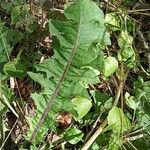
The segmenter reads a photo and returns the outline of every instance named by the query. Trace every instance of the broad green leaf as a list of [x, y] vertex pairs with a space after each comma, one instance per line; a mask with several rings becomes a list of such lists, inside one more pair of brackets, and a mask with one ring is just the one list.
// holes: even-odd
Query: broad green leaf
[[[78, 0], [71, 4], [64, 12], [65, 17], [66, 17], [65, 21], [49, 20], [49, 29], [53, 39], [52, 47], [54, 51], [54, 55], [52, 58], [48, 59], [37, 65], [35, 65], [36, 73], [30, 72], [28, 73], [31, 78], [40, 84], [42, 88], [40, 94], [44, 95], [49, 98], [53, 92], [58, 82], [71, 55], [72, 49], [76, 50], [76, 53], [74, 54], [73, 61], [65, 77], [64, 81], [61, 86], [58, 97], [56, 97], [55, 101], [58, 102], [65, 100], [63, 99], [70, 100], [74, 97], [76, 105], [74, 108], [77, 112], [78, 116], [73, 115], [78, 119], [80, 119], [86, 115], [91, 107], [91, 102], [87, 99], [89, 99], [89, 95], [86, 89], [89, 84], [95, 84], [99, 82], [99, 76], [100, 72], [98, 71], [103, 61], [100, 61], [104, 58], [102, 50], [106, 44], [110, 44], [109, 34], [106, 31], [103, 12], [99, 8], [95, 3], [90, 0]], [[39, 103], [36, 111], [41, 115], [44, 110], [44, 106], [46, 107], [47, 102], [43, 103], [45, 105], [40, 104], [40, 100], [36, 102]], [[39, 118], [30, 118], [34, 124], [38, 124]], [[46, 120], [51, 120], [48, 115]], [[99, 61], [95, 63], [95, 60], [101, 60]], [[82, 106], [86, 104], [87, 108]], [[50, 111], [56, 111], [54, 108]], [[79, 98], [78, 102], [76, 98]], [[36, 127], [35, 125], [32, 126]]]
[[101, 48], [100, 45], [98, 45], [99, 53], [96, 59], [95, 59], [90, 63], [91, 67], [96, 68], [94, 69], [98, 69], [102, 74], [104, 71], [105, 65], [104, 54], [102, 50], [102, 46]]
[[73, 99], [72, 98], [72, 103], [76, 106], [74, 108], [77, 112], [78, 113], [78, 117], [75, 119], [79, 119], [78, 120], [84, 117], [88, 112], [92, 106], [92, 105], [91, 101], [83, 97], [77, 97]]
[[[28, 123], [29, 127], [30, 125], [30, 130], [28, 132], [26, 136], [26, 138], [30, 138], [31, 135], [33, 131], [37, 124], [38, 123], [36, 123], [38, 119], [40, 119], [41, 116], [44, 108], [45, 108], [48, 100], [48, 97], [44, 95], [35, 93], [31, 95], [32, 99], [35, 100], [35, 104], [37, 107], [38, 108], [37, 115], [33, 116], [31, 117], [33, 118], [27, 117]], [[37, 136], [37, 137], [34, 142], [37, 143], [39, 143], [43, 137], [47, 132], [49, 128], [54, 131], [56, 127], [56, 125], [57, 125], [55, 121], [57, 114], [56, 112], [50, 111], [48, 115], [49, 120], [45, 120], [44, 124], [41, 128]], [[56, 111], [58, 110], [56, 106]]]
[[131, 126], [129, 119], [127, 118], [122, 110], [123, 109], [121, 109], [117, 107], [113, 107], [109, 112], [107, 119], [108, 119], [108, 123], [110, 130], [111, 128], [114, 133], [116, 132], [117, 133], [126, 131], [130, 129], [130, 124]]
[[117, 70], [118, 66], [118, 62], [116, 58], [114, 57], [110, 57], [110, 56], [106, 58], [105, 61], [105, 67], [104, 76], [109, 77], [110, 76]]
[[[47, 132], [50, 128], [53, 131], [55, 131], [56, 127], [57, 127], [56, 118], [58, 116], [59, 112], [64, 111], [72, 113], [75, 116], [77, 116], [75, 109], [73, 108], [73, 104], [69, 101], [65, 99], [57, 99], [57, 100], [54, 104], [50, 111], [49, 110], [48, 116], [44, 122], [43, 126], [41, 128], [40, 132], [39, 132], [37, 137], [34, 142], [37, 143], [39, 143], [42, 138]], [[29, 138], [31, 135], [33, 131], [37, 124], [37, 119], [38, 121], [41, 117], [44, 109], [46, 108], [48, 100], [49, 100], [49, 96], [45, 94], [40, 94], [34, 93], [30, 95], [35, 102], [35, 104], [38, 109], [37, 110], [37, 114], [31, 118], [29, 117], [27, 117], [28, 123], [30, 127], [30, 129], [27, 134], [26, 138]]]
[[[72, 20], [65, 22], [61, 21], [55, 21], [51, 20], [49, 26], [51, 34], [57, 37], [58, 41], [56, 44], [57, 44], [57, 53], [61, 56], [65, 54], [67, 56], [72, 48], [74, 47], [74, 43], [78, 45], [78, 51], [75, 55], [73, 62], [73, 65], [79, 66], [83, 65], [87, 65], [95, 59], [99, 53], [99, 49], [96, 47], [96, 43], [101, 43], [101, 44], [105, 43], [110, 44], [110, 42], [108, 34], [106, 33], [106, 29], [104, 25], [104, 21], [102, 11], [97, 7], [95, 3], [94, 3], [89, 0], [78, 0], [73, 4], [65, 10], [65, 15]], [[58, 47], [58, 42], [60, 43], [61, 47], [62, 48]], [[55, 42], [53, 46], [55, 50], [56, 47]], [[79, 16], [76, 14], [78, 12]], [[58, 52], [58, 48], [60, 49]], [[81, 8], [84, 7], [84, 9]]]
[[67, 129], [63, 135], [64, 140], [65, 140], [72, 144], [76, 144], [80, 141], [81, 141], [84, 135], [82, 131], [75, 127], [72, 127], [68, 129], [68, 131]]

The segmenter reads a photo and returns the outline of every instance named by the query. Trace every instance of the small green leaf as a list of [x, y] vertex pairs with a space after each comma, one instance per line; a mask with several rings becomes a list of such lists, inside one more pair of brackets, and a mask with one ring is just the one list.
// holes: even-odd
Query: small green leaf
[[20, 63], [19, 63], [14, 60], [15, 61], [9, 62], [6, 64], [4, 66], [3, 70], [6, 76], [21, 77], [25, 76], [26, 72], [26, 68], [24, 64]]
[[138, 107], [140, 103], [140, 101], [136, 102], [135, 99], [135, 97], [134, 96], [130, 96], [130, 95], [127, 91], [125, 94], [125, 99], [128, 106], [134, 110], [136, 110]]
[[9, 62], [5, 64], [3, 70], [6, 76], [21, 77], [25, 76], [26, 72], [26, 66], [21, 62], [19, 56], [20, 58], [21, 51], [20, 51], [17, 57], [18, 58], [16, 58], [12, 61]]
[[133, 57], [135, 53], [134, 52], [133, 48], [132, 47], [128, 47], [130, 48], [123, 49], [121, 53], [122, 56], [124, 61], [129, 60], [127, 59], [132, 58], [132, 55]]
[[120, 48], [120, 52], [118, 54], [118, 60], [122, 61], [122, 60], [126, 62], [126, 66], [130, 68], [132, 68], [136, 65], [137, 59], [136, 61], [136, 56], [134, 50], [132, 46], [133, 41], [133, 37], [130, 35], [129, 34], [127, 31], [122, 31], [118, 39], [118, 44]]
[[63, 138], [67, 141], [72, 144], [75, 144], [82, 140], [82, 138], [84, 135], [82, 132], [82, 131], [75, 127], [73, 127], [69, 128], [63, 135]]
[[128, 118], [127, 118], [122, 110], [123, 109], [121, 109], [117, 107], [113, 107], [109, 112], [107, 119], [108, 119], [108, 124], [110, 128], [110, 130], [111, 128], [113, 132], [120, 132], [127, 131], [130, 127], [130, 122]]
[[118, 66], [118, 62], [116, 58], [114, 57], [107, 57], [105, 60], [105, 67], [104, 76], [109, 77], [110, 76], [117, 70]]
[[109, 14], [106, 14], [105, 18], [105, 22], [109, 25], [107, 26], [112, 26], [110, 27], [112, 31], [113, 29], [114, 31], [122, 29], [121, 28], [121, 20], [119, 19], [121, 19], [117, 14], [111, 13], [107, 13]]
[[108, 150], [119, 150], [123, 143], [123, 141], [121, 137], [120, 138], [120, 134], [112, 133], [109, 143], [108, 148]]
[[37, 150], [37, 147], [33, 146], [29, 147], [32, 149], [30, 150]]
[[2, 1], [1, 4], [1, 6], [3, 9], [10, 10], [11, 6], [12, 6], [12, 2], [7, 1], [6, 3], [6, 1]]
[[76, 119], [78, 120], [84, 117], [88, 112], [92, 106], [92, 105], [91, 101], [83, 97], [77, 97], [73, 99], [72, 98], [72, 102], [75, 106], [75, 108], [74, 108], [77, 112], [78, 113], [78, 117]]
[[2, 82], [1, 78], [2, 79], [6, 77], [2, 77], [0, 73], [0, 111], [1, 111], [8, 108], [6, 104], [4, 103], [3, 99], [3, 95], [8, 99], [10, 104], [11, 104], [12, 101], [14, 97], [13, 98], [13, 93], [11, 89], [6, 85], [4, 79]]
[[36, 18], [32, 16], [33, 17], [28, 18], [26, 25], [26, 30], [31, 33], [38, 27], [38, 24]]
[[26, 15], [27, 11], [27, 6], [25, 5], [18, 5], [20, 6], [16, 6], [12, 9], [11, 14], [11, 22], [12, 24], [16, 24], [16, 27], [18, 22], [19, 24], [20, 26], [21, 24], [22, 23], [26, 21], [26, 19], [27, 15], [26, 17], [27, 13]]
[[139, 0], [123, 0], [123, 5], [130, 7], [128, 6], [132, 7], [130, 6], [135, 6], [138, 1]]
[[121, 49], [125, 49], [132, 46], [133, 38], [131, 35], [129, 35], [127, 31], [121, 31], [120, 35], [118, 39], [118, 44]]
[[150, 126], [150, 115], [145, 113], [144, 110], [141, 110], [145, 108], [141, 108], [136, 114], [137, 118], [137, 124], [138, 128], [141, 127], [146, 126], [144, 127], [148, 126], [146, 127]]

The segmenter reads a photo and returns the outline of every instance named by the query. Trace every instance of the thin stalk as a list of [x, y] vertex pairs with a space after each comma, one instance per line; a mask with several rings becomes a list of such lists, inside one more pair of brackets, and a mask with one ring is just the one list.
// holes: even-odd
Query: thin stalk
[[18, 119], [17, 119], [14, 124], [10, 131], [5, 139], [5, 140], [2, 144], [0, 148], [0, 150], [2, 150], [4, 146], [12, 132], [16, 125], [18, 121]]
[[126, 138], [125, 137], [125, 142], [132, 141], [134, 141], [138, 139], [142, 138], [148, 134], [140, 134], [135, 136], [134, 136]]
[[[85, 144], [81, 149], [82, 150], [88, 150], [89, 148], [100, 134], [102, 133], [108, 122], [106, 118], [103, 123], [100, 125], [96, 131], [92, 136]], [[118, 103], [120, 96], [122, 92], [123, 87], [123, 83], [121, 81], [120, 83], [116, 97], [115, 101], [114, 102], [113, 106], [116, 106]]]
[[150, 9], [139, 9], [135, 10], [129, 10], [126, 12], [131, 13], [144, 11], [150, 11]]
[[19, 117], [19, 116], [15, 110], [10, 104], [7, 99], [5, 95], [3, 94], [2, 96], [4, 100], [3, 102], [4, 102], [13, 113], [18, 119]]
[[3, 111], [0, 111], [0, 123], [1, 121], [0, 128], [0, 136], [1, 134], [0, 142], [0, 146], [1, 146], [4, 138], [3, 125]]
[[[82, 150], [88, 150], [89, 148], [100, 134], [104, 131], [104, 129], [106, 126], [108, 122], [106, 118], [103, 123], [100, 125], [96, 131], [91, 137], [85, 144], [81, 149]], [[121, 96], [123, 89], [124, 83], [127, 77], [128, 71], [127, 72], [125, 76], [124, 71], [124, 65], [125, 64], [121, 63], [121, 75], [120, 75], [121, 77], [118, 89], [115, 100], [113, 104], [113, 107], [117, 106], [119, 100]], [[123, 77], [125, 78], [122, 78]]]
[[133, 12], [133, 14], [137, 14], [138, 16], [138, 14], [148, 16], [150, 16], [150, 13], [146, 13], [138, 12]]
[[[14, 78], [16, 87], [17, 87], [18, 92], [20, 99], [20, 104], [17, 102], [18, 108], [19, 108], [21, 113], [24, 115], [24, 108], [23, 110], [24, 106], [23, 99], [22, 98], [18, 84], [16, 78]], [[21, 106], [19, 105], [21, 104]]]
[[106, 118], [102, 124], [101, 124], [93, 135], [81, 149], [82, 150], [88, 150], [89, 148], [96, 139], [102, 132], [105, 127], [106, 127], [107, 123], [107, 119]]
[[138, 150], [129, 140], [128, 142], [134, 150]]
[[88, 140], [90, 136], [93, 132], [97, 125], [103, 112], [98, 116], [98, 117], [96, 121], [93, 125], [90, 131], [87, 135], [85, 139], [86, 142]]
[[119, 100], [123, 87], [123, 83], [121, 81], [118, 88], [118, 90], [115, 101], [114, 102], [113, 106], [117, 106]]

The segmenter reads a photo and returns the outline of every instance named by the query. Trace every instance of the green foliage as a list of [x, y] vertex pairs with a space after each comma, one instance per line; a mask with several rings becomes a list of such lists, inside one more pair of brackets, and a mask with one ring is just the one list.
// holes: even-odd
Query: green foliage
[[[98, 44], [106, 45], [104, 44], [110, 44], [109, 37], [107, 33], [104, 25], [103, 14], [96, 4], [90, 1], [85, 0], [83, 1], [79, 0], [74, 3], [67, 8], [64, 13], [68, 20], [66, 21], [61, 21], [49, 20], [49, 26], [50, 32], [53, 36], [53, 48], [55, 54], [52, 59], [48, 59], [39, 65], [34, 65], [38, 73], [34, 73], [30, 72], [28, 73], [31, 78], [36, 81], [40, 83], [43, 89], [41, 94], [35, 94], [40, 97], [42, 93], [48, 100], [50, 96], [53, 92], [56, 85], [60, 77], [63, 72], [65, 64], [66, 64], [70, 57], [72, 49], [78, 49], [74, 56], [72, 64], [67, 74], [59, 95], [56, 100], [56, 103], [65, 99], [69, 101], [71, 97], [76, 97], [71, 101], [76, 105], [75, 109], [78, 115], [78, 119], [83, 117], [89, 110], [92, 104], [85, 99], [89, 98], [89, 97], [86, 89], [87, 85], [99, 82], [98, 76], [99, 72], [96, 70], [98, 66], [94, 66], [93, 61], [96, 59], [101, 59], [99, 54], [102, 50]], [[41, 116], [43, 111], [47, 104], [41, 101], [37, 101], [32, 94], [32, 98], [35, 99], [37, 106], [43, 106], [37, 108], [38, 115]], [[40, 117], [35, 118], [29, 118], [30, 122], [33, 122], [33, 128], [30, 128], [30, 134], [34, 128], [35, 128], [34, 123], [36, 125]], [[46, 127], [43, 126], [43, 130], [47, 131], [47, 129], [53, 129], [48, 123]], [[88, 107], [81, 110], [81, 108], [86, 101]], [[55, 110], [55, 112], [58, 112], [58, 108], [57, 110], [55, 103], [51, 111]], [[48, 117], [47, 116], [47, 120], [55, 120]], [[65, 111], [65, 106], [61, 108]], [[46, 132], [40, 133], [42, 136]], [[82, 99], [77, 98], [81, 95]], [[52, 116], [55, 117], [54, 113]], [[89, 65], [92, 64], [92, 66]]]
[[[35, 1], [13, 0], [0, 0], [0, 103], [0, 135], [2, 135], [0, 141], [0, 150], [5, 137], [6, 130], [11, 131], [13, 135], [18, 132], [18, 128], [12, 129], [9, 125], [11, 122], [6, 114], [15, 111], [19, 117], [19, 121], [16, 126], [23, 128], [25, 124], [28, 131], [23, 133], [23, 137], [25, 138], [24, 149], [29, 149], [26, 143], [31, 137], [48, 104], [49, 100], [53, 94], [60, 80], [64, 81], [60, 84], [60, 89], [45, 119], [36, 136], [30, 149], [57, 149], [70, 149], [71, 144], [76, 149], [80, 149], [85, 143], [90, 144], [90, 150], [106, 149], [110, 150], [129, 149], [136, 148], [142, 150], [148, 149], [149, 142], [150, 116], [150, 84], [148, 71], [149, 67], [147, 62], [148, 55], [142, 46], [146, 44], [149, 39], [149, 31], [144, 31], [147, 26], [140, 24], [144, 33], [138, 37], [135, 31], [139, 31], [140, 28], [138, 24], [139, 20], [135, 21], [139, 17], [142, 21], [141, 15], [146, 20], [142, 12], [138, 12], [134, 6], [137, 1], [125, 0], [121, 1], [113, 0], [110, 6], [96, 0], [96, 3], [91, 0], [77, 0], [73, 2], [69, 2], [63, 8], [59, 5], [57, 10], [55, 2], [47, 1]], [[98, 133], [100, 128], [97, 126], [102, 126], [106, 121], [108, 126], [104, 126], [102, 132]], [[94, 140], [93, 144], [89, 142], [97, 133], [101, 134]], [[31, 81], [32, 88], [28, 88], [28, 80]], [[99, 4], [105, 12], [105, 16], [97, 4]], [[18, 148], [22, 147], [22, 142], [18, 141]], [[65, 69], [69, 61], [69, 70]], [[14, 79], [15, 83], [10, 83], [11, 79]], [[21, 93], [25, 87], [25, 95]], [[24, 84], [19, 85], [19, 81], [24, 82]], [[9, 140], [4, 144], [9, 146]], [[64, 80], [61, 78], [65, 71]], [[22, 134], [19, 130], [18, 138]], [[30, 110], [35, 109], [32, 115]], [[5, 123], [10, 129], [6, 129]], [[13, 136], [12, 140], [17, 141]], [[141, 65], [139, 70], [138, 64]], [[135, 16], [140, 13], [137, 18]], [[140, 74], [142, 76], [137, 79]], [[61, 115], [62, 119], [58, 119]], [[110, 43], [110, 36], [112, 41]], [[110, 31], [110, 34], [106, 31]]]
[[116, 58], [114, 57], [107, 57], [105, 60], [105, 67], [104, 76], [109, 77], [110, 76], [117, 70], [118, 66], [118, 62]]
[[105, 22], [106, 22], [108, 27], [112, 30], [114, 31], [121, 30], [122, 26], [121, 28], [122, 24], [122, 20], [120, 16], [114, 13], [109, 13], [107, 14], [106, 14], [105, 18]]
[[106, 14], [105, 20], [107, 24], [106, 24], [109, 29], [114, 31], [118, 31], [120, 32], [118, 40], [118, 43], [120, 50], [118, 54], [118, 60], [120, 61], [124, 61], [126, 65], [128, 68], [132, 68], [136, 65], [137, 61], [136, 55], [132, 45], [133, 43], [133, 38], [129, 33], [129, 32], [133, 32], [134, 28], [134, 22], [128, 19], [126, 15], [124, 14], [125, 15], [124, 19], [126, 20], [124, 21], [123, 22], [123, 18], [115, 13], [110, 13]]
[[87, 114], [90, 109], [92, 105], [91, 101], [82, 97], [77, 97], [73, 99], [72, 98], [72, 103], [76, 106], [74, 107], [78, 114], [78, 117], [76, 119], [78, 120], [82, 118]]
[[123, 132], [128, 131], [130, 129], [131, 125], [130, 121], [125, 115], [122, 109], [121, 109], [117, 107], [113, 107], [109, 112], [107, 119], [108, 119], [108, 128], [112, 130], [114, 132], [111, 135], [111, 137], [109, 141], [108, 149], [113, 150], [119, 150], [119, 149], [122, 145], [123, 144], [123, 140], [120, 134]]
[[0, 21], [0, 63], [8, 61], [9, 58], [14, 46], [23, 38], [23, 34], [20, 32], [19, 31], [10, 29], [5, 26], [5, 24]]
[[127, 6], [133, 6], [139, 1], [137, 0], [123, 0], [123, 4]]
[[11, 12], [11, 22], [12, 24], [16, 24], [16, 27], [18, 23], [20, 23], [18, 24], [23, 23], [26, 18], [26, 12], [27, 6], [25, 5], [18, 5], [20, 6], [13, 7], [12, 11]]
[[121, 137], [119, 137], [121, 136], [115, 133], [114, 132], [111, 136], [108, 147], [108, 150], [119, 150], [123, 143], [123, 141]]
[[3, 116], [6, 112], [8, 108], [8, 107], [5, 102], [3, 98], [5, 96], [7, 99], [9, 104], [11, 104], [14, 98], [14, 95], [10, 88], [6, 85], [6, 81], [3, 79], [6, 79], [6, 77], [0, 74], [0, 116], [2, 116], [3, 118]]
[[140, 102], [136, 100], [134, 96], [130, 96], [130, 94], [129, 93], [125, 93], [125, 99], [128, 106], [134, 110], [136, 110], [139, 106], [139, 104]]
[[16, 58], [12, 61], [5, 64], [3, 70], [6, 76], [13, 77], [11, 76], [16, 77], [22, 77], [26, 75], [26, 68], [25, 64], [21, 63], [20, 59], [21, 51], [20, 52], [17, 57], [18, 58]]
[[113, 107], [109, 112], [107, 119], [108, 119], [108, 123], [109, 127], [113, 132], [117, 132], [119, 134], [121, 132], [122, 132], [126, 131], [130, 129], [130, 124], [131, 126], [129, 119], [127, 118], [122, 110], [123, 109], [121, 109], [117, 107]]
[[150, 105], [150, 81], [143, 82], [145, 81], [141, 78], [139, 78], [134, 84], [134, 97], [135, 101], [139, 103], [139, 105], [137, 109], [137, 116], [139, 121], [138, 122], [139, 125], [138, 126], [140, 127], [144, 125], [145, 126], [149, 126], [150, 124], [150, 113], [149, 109]]
[[67, 129], [63, 135], [64, 140], [67, 141], [72, 144], [76, 144], [80, 141], [82, 140], [84, 134], [82, 133], [83, 132], [78, 129], [79, 128], [74, 127], [69, 128], [68, 131]]
[[110, 138], [111, 134], [109, 133], [104, 133], [106, 134], [99, 135], [97, 139], [95, 141], [90, 148], [90, 150], [96, 150], [101, 149], [107, 145], [108, 145]]
[[10, 9], [12, 5], [12, 3], [10, 2], [2, 1], [1, 4], [1, 6], [3, 9], [10, 10]]
[[118, 58], [121, 62], [122, 60], [126, 63], [127, 67], [132, 68], [136, 65], [136, 58], [134, 50], [132, 46], [133, 41], [133, 37], [130, 35], [129, 34], [126, 30], [125, 32], [123, 31], [122, 30], [118, 39], [118, 44], [120, 48], [121, 49], [119, 55], [118, 53]]

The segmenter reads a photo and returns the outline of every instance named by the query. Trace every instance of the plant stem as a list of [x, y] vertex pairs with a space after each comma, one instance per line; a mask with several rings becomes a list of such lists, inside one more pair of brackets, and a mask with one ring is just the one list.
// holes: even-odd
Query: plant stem
[[113, 106], [117, 106], [121, 93], [121, 92], [123, 88], [123, 83], [121, 81], [118, 88], [118, 90], [115, 101], [114, 102]]
[[[100, 125], [96, 131], [92, 136], [85, 144], [81, 149], [82, 150], [88, 150], [88, 149], [93, 143], [100, 134], [101, 134], [103, 130], [106, 126], [108, 122], [107, 123], [107, 119], [105, 119], [103, 123]], [[117, 105], [118, 102], [123, 88], [123, 82], [120, 82], [118, 89], [118, 90], [115, 101], [114, 102], [113, 107]]]
[[93, 135], [81, 149], [82, 150], [88, 150], [88, 149], [96, 139], [101, 133], [107, 124], [107, 120], [106, 118], [102, 124], [101, 124]]
[[100, 114], [97, 119], [96, 121], [93, 125], [90, 132], [88, 133], [85, 139], [85, 143], [89, 138], [91, 134], [92, 134], [96, 127], [98, 123], [103, 112], [101, 113]]
[[1, 136], [0, 141], [0, 145], [1, 147], [4, 137], [3, 124], [3, 111], [0, 111], [0, 123], [1, 121], [0, 128], [0, 134]]
[[14, 124], [10, 131], [9, 132], [7, 136], [2, 144], [0, 148], [0, 150], [2, 150], [9, 137], [14, 129], [18, 121], [18, 119], [17, 119]]

